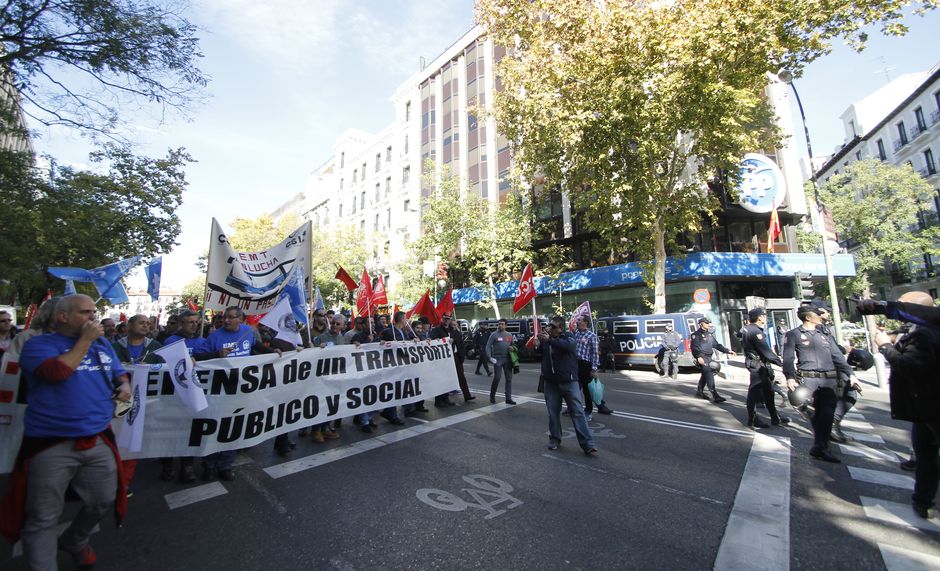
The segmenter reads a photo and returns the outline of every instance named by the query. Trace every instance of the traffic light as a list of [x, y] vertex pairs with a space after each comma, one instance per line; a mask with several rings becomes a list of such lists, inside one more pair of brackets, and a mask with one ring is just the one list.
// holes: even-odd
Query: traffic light
[[804, 272], [797, 272], [795, 275], [795, 297], [803, 301], [810, 301], [815, 298], [815, 293], [813, 289], [812, 274]]

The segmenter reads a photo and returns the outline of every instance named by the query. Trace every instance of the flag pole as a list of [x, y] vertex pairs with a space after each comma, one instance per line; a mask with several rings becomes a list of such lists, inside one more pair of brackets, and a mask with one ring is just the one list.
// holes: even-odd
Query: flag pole
[[213, 238], [213, 229], [215, 224], [218, 224], [213, 216], [212, 223], [210, 226], [210, 241], [209, 254], [207, 255], [206, 266], [206, 274], [204, 284], [204, 291], [202, 308], [200, 312], [199, 331], [199, 336], [203, 337], [205, 325], [204, 324], [206, 320], [207, 304], [209, 273], [211, 258]]
[[[304, 308], [306, 320], [306, 327], [308, 335], [308, 342], [312, 347], [312, 334], [310, 326], [311, 319], [310, 313], [305, 306]], [[313, 311], [316, 312], [316, 299], [313, 293], [314, 290], [313, 285], [313, 280], [309, 278], [310, 284], [310, 295], [307, 299], [312, 301]]]

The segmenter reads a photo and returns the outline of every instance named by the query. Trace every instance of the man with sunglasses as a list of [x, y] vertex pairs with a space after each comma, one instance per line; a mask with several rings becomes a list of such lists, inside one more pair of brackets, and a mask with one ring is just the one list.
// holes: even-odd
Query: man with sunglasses
[[592, 455], [598, 453], [589, 428], [581, 399], [576, 350], [577, 344], [572, 334], [566, 330], [566, 320], [560, 316], [554, 316], [551, 321], [547, 331], [542, 331], [538, 337], [537, 350], [542, 356], [541, 372], [546, 405], [548, 410], [550, 439], [548, 446], [548, 450], [557, 450], [562, 441], [561, 418], [561, 407], [563, 399], [566, 404], [573, 423], [578, 441], [585, 454]]
[[0, 311], [0, 358], [2, 358], [3, 354], [8, 350], [13, 339], [16, 334], [16, 330], [12, 325], [12, 315], [6, 311]]

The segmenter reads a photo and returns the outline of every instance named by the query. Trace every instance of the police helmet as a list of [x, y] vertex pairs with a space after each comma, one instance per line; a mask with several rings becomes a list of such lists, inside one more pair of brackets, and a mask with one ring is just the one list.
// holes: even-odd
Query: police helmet
[[720, 372], [721, 366], [719, 362], [713, 360], [709, 362], [709, 366], [713, 373], [717, 373]]
[[788, 391], [788, 400], [793, 407], [798, 408], [811, 403], [812, 399], [812, 390], [808, 387], [804, 385], [799, 385], [796, 389]]
[[854, 348], [848, 354], [846, 359], [849, 365], [862, 370], [869, 370], [874, 364], [874, 357], [870, 351], [862, 348]]

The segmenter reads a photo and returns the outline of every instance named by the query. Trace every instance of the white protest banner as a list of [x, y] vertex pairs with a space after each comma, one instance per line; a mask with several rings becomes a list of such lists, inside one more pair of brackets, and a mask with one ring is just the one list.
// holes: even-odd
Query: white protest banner
[[289, 234], [283, 241], [267, 250], [259, 252], [238, 252], [231, 246], [217, 221], [212, 219], [212, 232], [208, 259], [206, 309], [223, 310], [229, 306], [239, 306], [248, 316], [267, 312], [273, 307], [281, 291], [287, 283], [292, 270], [299, 265], [303, 270], [303, 276], [309, 276], [311, 271], [311, 246], [312, 224], [308, 221]]
[[117, 446], [131, 452], [140, 452], [142, 444], [146, 414], [146, 384], [147, 380], [146, 371], [131, 371], [131, 405], [122, 418], [125, 424], [122, 431], [117, 435]]
[[297, 330], [295, 317], [291, 307], [290, 299], [286, 296], [282, 296], [271, 311], [261, 318], [260, 323], [268, 327], [277, 332], [276, 338], [285, 340], [297, 346], [303, 345], [302, 337]]
[[208, 406], [205, 394], [201, 387], [193, 382], [194, 364], [184, 340], [181, 339], [171, 344], [158, 349], [153, 352], [162, 357], [171, 371], [172, 378], [176, 385], [176, 391], [182, 401], [195, 412], [203, 411]]
[[[458, 386], [452, 347], [447, 341], [439, 340], [365, 344], [358, 349], [353, 345], [341, 345], [287, 353], [210, 360], [198, 363], [194, 373], [206, 392], [208, 408], [195, 414], [174, 395], [176, 388], [171, 368], [165, 364], [132, 367], [146, 375], [148, 404], [141, 452], [127, 454], [128, 458], [203, 456], [215, 452], [250, 447], [289, 431], [365, 412], [403, 405], [449, 392]], [[125, 428], [115, 422], [116, 431]]]
[[17, 357], [8, 350], [0, 361], [0, 473], [7, 473], [12, 471], [16, 456], [19, 450], [24, 428], [23, 422], [26, 406], [25, 401], [20, 393], [21, 376]]

